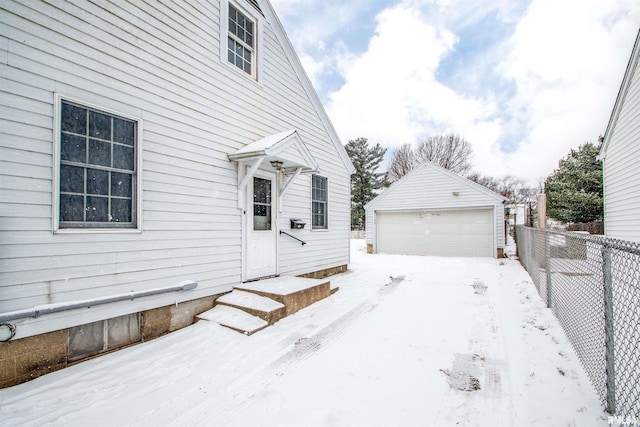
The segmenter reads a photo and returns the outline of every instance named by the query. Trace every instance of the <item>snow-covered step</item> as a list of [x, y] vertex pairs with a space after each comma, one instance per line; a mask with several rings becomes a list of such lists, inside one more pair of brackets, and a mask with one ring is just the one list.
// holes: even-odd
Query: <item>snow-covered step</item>
[[240, 309], [223, 305], [216, 305], [211, 309], [200, 314], [197, 317], [201, 319], [215, 322], [219, 324], [247, 335], [250, 335], [263, 329], [269, 325], [268, 322], [256, 316], [254, 316]]
[[290, 315], [314, 303], [330, 296], [331, 292], [331, 285], [329, 280], [323, 279], [316, 279], [287, 276], [279, 276], [279, 277], [244, 283], [234, 288], [270, 298], [285, 305], [286, 309], [286, 316]]
[[339, 291], [339, 286], [336, 284], [330, 283], [330, 294], [332, 295], [337, 292]]
[[235, 290], [215, 300], [217, 305], [223, 305], [238, 308], [254, 316], [260, 317], [271, 325], [287, 315], [285, 305], [270, 298], [252, 293], [235, 289]]

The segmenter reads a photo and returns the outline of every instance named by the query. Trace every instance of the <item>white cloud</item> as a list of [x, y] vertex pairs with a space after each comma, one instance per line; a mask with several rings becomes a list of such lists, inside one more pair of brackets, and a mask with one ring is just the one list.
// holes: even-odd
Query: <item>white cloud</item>
[[486, 161], [486, 153], [492, 150], [493, 142], [499, 138], [500, 120], [496, 118], [497, 106], [491, 101], [466, 97], [445, 86], [437, 81], [435, 75], [442, 58], [453, 49], [457, 40], [453, 32], [425, 20], [420, 9], [408, 2], [386, 10], [379, 15], [376, 34], [371, 40], [368, 51], [356, 59], [347, 69], [345, 76], [347, 82], [341, 89], [332, 94], [327, 109], [343, 141], [363, 136], [387, 146], [395, 146], [406, 143], [414, 143], [428, 135], [451, 131], [459, 133], [473, 144], [475, 152], [475, 160]]
[[[427, 135], [451, 131], [457, 132], [470, 141], [474, 149], [474, 165], [477, 170], [495, 176], [510, 173], [532, 180], [548, 175], [568, 151], [586, 141], [595, 141], [605, 130], [640, 22], [640, 8], [635, 0], [524, 0], [517, 2], [510, 0], [420, 0], [386, 1], [395, 4], [377, 14], [375, 30], [364, 53], [349, 52], [349, 40], [339, 41], [344, 28], [363, 18], [360, 9], [381, 5], [361, 0], [345, 1], [273, 0], [286, 26], [289, 20], [298, 24], [288, 30], [309, 75], [326, 100], [326, 108], [343, 142], [362, 136], [387, 146], [416, 142]], [[456, 51], [462, 37], [473, 37], [469, 29], [482, 28], [482, 20], [490, 15], [516, 31], [501, 43], [477, 47], [483, 51], [463, 60], [466, 68], [447, 70], [450, 87], [438, 80], [436, 72], [447, 55], [471, 55], [468, 51]], [[320, 82], [331, 72], [344, 78], [344, 85], [328, 94]]]
[[358, 16], [363, 9], [368, 7], [368, 0], [353, 0], [346, 2], [339, 0], [314, 1], [306, 0], [272, 0], [273, 5], [286, 30], [307, 73], [315, 87], [320, 93], [324, 93], [326, 89], [323, 85], [323, 77], [333, 74], [342, 74], [341, 66], [351, 54], [343, 41], [337, 35], [358, 20]]
[[[367, 52], [341, 67], [345, 70], [346, 84], [331, 95], [327, 109], [344, 141], [361, 136], [389, 145], [414, 142], [430, 123], [449, 116], [444, 112], [451, 109], [456, 96], [453, 92], [436, 82], [434, 76], [441, 57], [454, 46], [455, 38], [452, 33], [441, 30], [420, 20], [420, 11], [409, 5], [404, 4], [379, 13], [376, 35], [371, 39]], [[434, 99], [440, 99], [440, 105], [435, 109], [433, 103]]]
[[596, 142], [599, 135], [604, 133], [623, 76], [640, 20], [640, 9], [629, 1], [602, 2], [597, 0], [553, 2], [546, 0], [534, 0], [507, 45], [509, 53], [499, 66], [505, 76], [514, 80], [518, 89], [508, 106], [515, 114], [515, 125], [524, 131], [521, 144], [517, 151], [506, 158], [510, 170], [529, 178], [548, 175], [557, 165], [559, 159], [567, 154], [569, 150], [587, 141]]

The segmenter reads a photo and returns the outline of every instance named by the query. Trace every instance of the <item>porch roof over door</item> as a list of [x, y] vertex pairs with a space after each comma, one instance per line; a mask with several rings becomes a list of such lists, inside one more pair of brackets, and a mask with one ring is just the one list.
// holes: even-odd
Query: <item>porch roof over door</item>
[[234, 153], [228, 155], [229, 160], [251, 164], [255, 160], [260, 160], [260, 163], [271, 162], [281, 162], [278, 168], [282, 170], [291, 171], [308, 172], [318, 170], [318, 165], [308, 149], [301, 139], [296, 130], [289, 130], [271, 135], [255, 141], [240, 149]]

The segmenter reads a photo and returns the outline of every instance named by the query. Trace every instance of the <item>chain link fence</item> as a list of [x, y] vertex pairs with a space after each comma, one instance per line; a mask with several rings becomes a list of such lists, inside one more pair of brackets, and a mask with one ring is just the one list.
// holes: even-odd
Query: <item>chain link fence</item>
[[520, 261], [531, 277], [541, 297], [559, 320], [601, 399], [603, 405], [609, 413], [640, 420], [640, 244], [573, 232], [564, 232], [516, 226], [516, 241]]

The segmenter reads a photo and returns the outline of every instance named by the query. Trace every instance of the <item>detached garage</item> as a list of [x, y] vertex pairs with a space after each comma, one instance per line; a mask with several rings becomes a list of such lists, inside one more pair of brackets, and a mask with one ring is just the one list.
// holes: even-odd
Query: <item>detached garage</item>
[[463, 257], [502, 257], [504, 246], [504, 214], [503, 203], [506, 199], [482, 186], [431, 163], [427, 162], [415, 169], [365, 206], [367, 227], [366, 233], [368, 252], [375, 253]]

